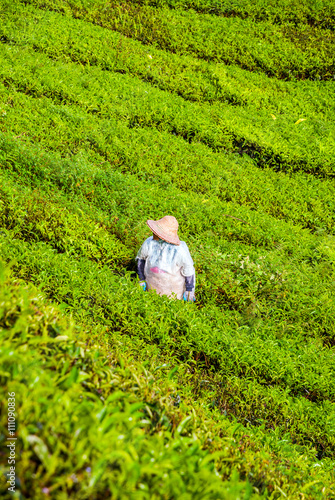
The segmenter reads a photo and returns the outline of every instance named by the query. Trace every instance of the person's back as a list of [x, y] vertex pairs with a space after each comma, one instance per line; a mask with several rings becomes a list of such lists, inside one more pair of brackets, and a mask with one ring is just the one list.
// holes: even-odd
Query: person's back
[[190, 300], [195, 301], [194, 291], [195, 289], [195, 272], [192, 259], [187, 246], [185, 242], [179, 240], [177, 233], [178, 227], [178, 222], [173, 216], [166, 216], [158, 221], [147, 221], [148, 225], [154, 234], [145, 240], [137, 255], [137, 266], [139, 278], [142, 284], [146, 283], [143, 289], [154, 290], [161, 295], [175, 296], [179, 299]]

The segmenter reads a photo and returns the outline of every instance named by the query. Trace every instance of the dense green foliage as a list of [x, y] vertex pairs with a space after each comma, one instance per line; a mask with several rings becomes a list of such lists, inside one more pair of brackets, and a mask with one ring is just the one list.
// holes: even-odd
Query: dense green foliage
[[185, 11], [165, 8], [158, 9], [137, 3], [100, 0], [65, 0], [30, 0], [29, 3], [72, 14], [110, 29], [114, 29], [145, 44], [153, 44], [161, 49], [181, 54], [193, 54], [201, 59], [240, 65], [244, 69], [264, 72], [268, 75], [286, 79], [301, 78], [332, 80], [335, 74], [335, 67], [333, 47], [335, 38], [333, 31], [310, 27], [305, 24], [297, 26], [292, 25], [278, 26], [269, 23], [231, 17], [219, 18], [189, 10]]
[[[2, 60], [1, 74], [6, 83], [16, 83], [22, 91], [35, 95], [48, 95], [62, 103], [79, 103], [92, 113], [124, 119], [130, 127], [148, 126], [171, 132], [193, 142], [200, 141], [216, 151], [224, 149], [248, 154], [262, 167], [269, 166], [277, 170], [303, 170], [319, 176], [334, 176], [333, 159], [334, 154], [335, 132], [332, 120], [335, 99], [333, 86], [328, 84], [321, 89], [319, 84], [298, 87], [298, 91], [289, 87], [282, 87], [282, 92], [274, 99], [275, 87], [270, 88], [266, 101], [258, 90], [258, 97], [245, 99], [245, 93], [250, 94], [249, 85], [245, 82], [245, 92], [227, 97], [225, 91], [222, 96], [223, 103], [210, 105], [186, 102], [184, 94], [194, 94], [194, 87], [210, 85], [209, 92], [213, 95], [213, 80], [218, 88], [225, 87], [227, 78], [221, 78], [209, 68], [202, 68], [203, 79], [192, 80], [198, 70], [192, 64], [182, 81], [169, 78], [168, 89], [178, 93], [181, 86], [185, 87], [182, 97], [163, 92], [146, 83], [141, 84], [137, 78], [125, 78], [120, 72], [126, 64], [111, 64], [107, 59], [118, 59], [119, 43], [115, 38], [115, 52], [109, 53], [110, 39], [105, 40], [103, 48], [95, 48], [94, 34], [101, 39], [105, 30], [95, 29], [87, 36], [85, 44], [81, 39], [77, 45], [72, 42], [71, 32], [85, 29], [83, 23], [69, 23], [60, 16], [60, 29], [56, 25], [55, 15], [39, 15], [29, 9], [19, 23], [14, 19], [14, 25], [18, 24], [18, 29], [13, 28], [12, 11], [1, 29], [4, 40], [15, 40], [15, 46], [9, 45], [2, 46]], [[26, 45], [29, 40], [32, 47], [51, 56], [79, 61], [81, 65], [70, 63], [56, 65], [45, 56], [21, 47], [22, 42]], [[132, 66], [143, 67], [143, 53]], [[185, 62], [181, 59], [176, 62], [175, 74]], [[90, 58], [80, 55], [86, 45]], [[163, 76], [159, 85], [164, 88], [166, 81]], [[236, 99], [239, 105], [232, 106], [228, 103]], [[143, 79], [150, 81], [152, 75], [146, 74]], [[231, 81], [230, 87], [236, 86], [237, 81]], [[277, 103], [269, 108], [268, 101]], [[101, 67], [86, 67], [92, 63]], [[196, 100], [201, 99], [202, 92], [198, 93]], [[63, 78], [64, 70], [68, 75], [67, 80]], [[121, 52], [128, 52], [127, 46], [124, 51], [121, 44]], [[149, 58], [144, 54], [147, 67]], [[36, 21], [43, 25], [36, 28]], [[117, 73], [105, 70], [115, 69]], [[47, 28], [47, 38], [43, 33]]]
[[168, 6], [172, 8], [189, 9], [194, 9], [199, 12], [209, 13], [221, 16], [238, 17], [245, 18], [249, 17], [255, 20], [267, 20], [273, 23], [279, 23], [292, 22], [296, 24], [302, 23], [311, 25], [315, 25], [330, 29], [333, 29], [335, 25], [335, 4], [333, 0], [305, 0], [301, 1], [293, 0], [278, 0], [274, 1], [264, 0], [254, 0], [252, 3], [247, 0], [234, 0], [230, 1], [226, 0], [131, 0], [135, 3], [146, 5], [152, 5], [157, 7]]
[[[6, 392], [15, 391], [17, 400], [18, 443], [17, 486], [24, 498], [203, 499], [334, 498], [335, 430], [335, 294], [334, 83], [330, 81], [295, 81], [292, 77], [330, 79], [334, 73], [333, 4], [304, 2], [300, 14], [294, 1], [267, 6], [259, 0], [252, 11], [246, 0], [235, 6], [207, 0], [114, 2], [80, 0], [0, 0], [0, 258], [4, 263], [0, 272], [1, 440], [6, 440]], [[141, 291], [137, 284], [133, 257], [149, 232], [144, 222], [167, 214], [174, 214], [180, 222], [180, 237], [188, 243], [197, 273], [197, 304], [187, 304]], [[291, 41], [287, 29], [306, 34], [305, 47]], [[6, 455], [1, 453], [2, 472], [6, 472]], [[6, 485], [3, 474], [0, 485], [5, 499]]]
[[[107, 345], [93, 344], [92, 330], [83, 330], [61, 318], [60, 311], [53, 306], [45, 306], [39, 291], [31, 289], [28, 300], [26, 290], [2, 282], [1, 299], [1, 326], [8, 333], [1, 343], [1, 386], [2, 398], [6, 400], [6, 392], [15, 392], [20, 415], [21, 438], [24, 447], [19, 464], [19, 471], [25, 478], [22, 488], [27, 495], [32, 487], [36, 498], [53, 497], [55, 491], [64, 491], [58, 498], [68, 498], [67, 493], [71, 491], [71, 498], [99, 498], [108, 492], [115, 498], [170, 498], [176, 496], [183, 498], [236, 498], [246, 487], [236, 478], [225, 484], [214, 474], [213, 455], [201, 450], [205, 440], [193, 411], [192, 418], [182, 418], [186, 409], [175, 407], [172, 396], [174, 391], [170, 376], [157, 378], [150, 373], [151, 365], [132, 362], [119, 352], [116, 344], [111, 352]], [[163, 432], [170, 437], [168, 447], [160, 437]], [[44, 467], [48, 476], [40, 476]], [[30, 395], [26, 399], [27, 388]]]

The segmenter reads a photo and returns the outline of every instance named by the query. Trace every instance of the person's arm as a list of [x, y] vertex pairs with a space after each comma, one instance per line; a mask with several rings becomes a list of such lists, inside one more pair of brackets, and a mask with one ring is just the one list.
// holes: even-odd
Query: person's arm
[[137, 273], [140, 281], [145, 281], [146, 278], [145, 277], [144, 271], [145, 265], [145, 259], [138, 259], [137, 262]]
[[144, 271], [145, 267], [146, 259], [148, 255], [148, 238], [142, 245], [138, 252], [137, 257], [136, 255], [137, 267], [137, 272], [139, 279], [139, 283], [143, 290], [144, 291], [145, 291], [147, 287], [145, 274]]
[[181, 270], [182, 274], [185, 278], [185, 291], [182, 298], [186, 301], [190, 301], [195, 302], [195, 271], [193, 261], [189, 252], [187, 245], [183, 242], [183, 253], [182, 268]]
[[193, 274], [193, 275], [185, 277], [185, 285], [186, 291], [184, 292], [183, 299], [186, 301], [195, 301], [195, 274]]
[[193, 275], [185, 277], [186, 292], [187, 291], [194, 291], [195, 285], [195, 276], [193, 273]]
[[145, 264], [145, 259], [137, 259], [137, 273], [140, 281], [140, 285], [144, 292], [146, 289], [146, 280], [144, 272]]

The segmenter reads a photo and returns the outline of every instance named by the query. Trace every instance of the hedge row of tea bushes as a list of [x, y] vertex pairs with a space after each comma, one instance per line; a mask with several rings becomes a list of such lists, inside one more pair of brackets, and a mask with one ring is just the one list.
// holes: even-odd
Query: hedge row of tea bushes
[[[333, 448], [333, 404], [324, 399], [332, 390], [332, 353], [324, 350], [318, 338], [306, 342], [303, 331], [307, 328], [315, 331], [315, 325], [302, 324], [300, 335], [297, 316], [291, 324], [287, 319], [278, 317], [278, 305], [264, 321], [259, 318], [255, 325], [236, 311], [226, 310], [227, 300], [222, 311], [211, 304], [210, 295], [204, 304], [204, 309], [181, 318], [160, 312], [158, 324], [151, 325], [152, 318], [158, 315], [149, 309], [145, 296], [138, 309], [135, 305], [134, 283], [112, 276], [110, 270], [86, 259], [85, 252], [79, 252], [81, 230], [73, 231], [62, 256], [40, 243], [35, 243], [32, 247], [23, 242], [49, 241], [54, 248], [58, 247], [54, 237], [45, 238], [44, 234], [53, 234], [53, 226], [58, 227], [63, 219], [44, 222], [44, 233], [38, 232], [41, 224], [37, 206], [31, 203], [29, 208], [21, 201], [19, 193], [13, 193], [13, 186], [3, 178], [2, 199], [6, 216], [3, 223], [7, 229], [3, 234], [2, 255], [16, 263], [16, 273], [42, 286], [49, 295], [85, 317], [89, 316], [127, 335], [140, 336], [142, 342], [157, 343], [166, 355], [174, 355], [178, 361], [195, 360], [204, 357], [203, 365], [214, 368], [223, 381], [229, 379], [229, 386], [234, 387], [233, 395], [225, 402], [241, 420], [254, 420], [275, 426], [283, 432], [289, 430], [293, 438], [301, 443], [309, 442], [316, 446], [320, 455], [328, 456]], [[260, 265], [247, 264], [248, 272], [240, 271], [241, 284], [234, 290], [243, 289], [243, 278], [253, 282], [258, 281], [261, 274], [271, 284], [270, 268], [268, 276], [260, 259]], [[191, 243], [191, 250], [204, 266], [212, 259], [215, 241], [211, 245], [202, 250], [202, 255], [196, 254], [195, 248], [201, 245], [201, 240]], [[209, 289], [214, 288], [216, 284], [205, 267], [205, 273], [199, 272], [200, 301], [202, 284], [209, 280]], [[52, 165], [66, 185], [67, 181], [62, 174], [66, 171], [71, 175], [69, 162], [62, 169], [53, 158]], [[232, 289], [233, 281], [224, 284], [221, 274], [218, 278], [222, 288]], [[304, 301], [303, 294], [296, 298], [299, 288], [298, 276], [294, 276], [297, 283], [294, 300]], [[37, 171], [38, 157], [32, 166], [34, 174], [41, 180], [41, 172]], [[25, 177], [27, 165], [20, 164], [20, 178]], [[142, 199], [139, 181], [132, 190]], [[117, 193], [108, 190], [108, 197], [117, 202]], [[278, 293], [278, 280], [276, 276], [272, 291]], [[20, 162], [30, 162], [26, 152]], [[77, 178], [81, 186], [81, 192], [86, 193], [85, 185]], [[261, 384], [270, 385], [266, 390], [257, 384], [257, 378]], [[44, 175], [45, 179], [55, 179], [49, 170], [49, 176]], [[132, 198], [131, 187], [128, 183], [128, 197]], [[235, 253], [247, 250], [239, 245]], [[25, 191], [23, 198], [33, 198]], [[51, 206], [52, 213], [61, 212]], [[13, 204], [11, 210], [8, 204], [10, 198]], [[40, 195], [42, 200], [46, 197], [41, 190]], [[81, 160], [82, 171], [87, 171]], [[288, 390], [290, 386], [293, 392], [290, 397]], [[97, 182], [91, 175], [93, 186]], [[75, 261], [71, 260], [71, 255], [76, 255]], [[178, 335], [178, 345], [173, 339]], [[248, 380], [252, 373], [253, 383]], [[327, 363], [330, 370], [327, 378]], [[81, 207], [80, 198], [76, 204]], [[230, 263], [224, 260], [225, 267]], [[236, 262], [229, 262], [237, 267]], [[171, 307], [168, 300], [166, 306]]]
[[13, 230], [22, 239], [50, 242], [57, 251], [75, 257], [79, 255], [85, 255], [96, 262], [102, 262], [111, 269], [118, 271], [124, 267], [130, 260], [132, 256], [129, 251], [115, 235], [111, 234], [103, 223], [98, 223], [90, 218], [88, 213], [85, 217], [83, 221], [83, 213], [79, 210], [75, 213], [56, 202], [51, 202], [47, 192], [41, 192], [37, 189], [33, 190], [21, 187], [19, 193], [11, 180], [2, 177], [2, 183], [0, 187], [0, 198], [1, 202], [0, 213], [1, 225]]
[[[1, 395], [4, 406], [1, 421], [2, 442], [7, 436], [6, 401], [9, 393], [14, 392], [17, 415], [16, 467], [17, 486], [24, 498], [93, 499], [110, 497], [122, 499], [182, 498], [187, 499], [257, 499], [262, 497], [253, 493], [250, 484], [238, 480], [236, 473], [230, 481], [223, 481], [213, 462], [219, 458], [242, 462], [242, 455], [238, 441], [232, 437], [230, 446], [214, 455], [205, 450], [209, 445], [203, 428], [207, 421], [196, 417], [189, 404], [175, 405], [173, 394], [175, 384], [170, 377], [151, 373], [159, 368], [154, 362], [143, 364], [132, 360], [121, 353], [116, 340], [111, 351], [104, 328], [89, 329], [72, 322], [53, 304], [48, 305], [40, 291], [31, 287], [18, 286], [17, 280], [7, 279], [5, 283], [2, 276], [0, 291], [0, 323]], [[2, 498], [12, 498], [7, 489], [5, 474], [8, 468], [3, 465], [0, 485]], [[223, 433], [235, 430], [233, 426], [222, 429]], [[215, 429], [214, 425], [207, 431], [210, 436]]]
[[[0, 302], [1, 359], [4, 369], [1, 374], [1, 393], [5, 400], [8, 392], [15, 391], [18, 414], [18, 447], [20, 458], [17, 464], [17, 475], [23, 496], [34, 492], [34, 498], [99, 498], [103, 498], [107, 490], [117, 498], [169, 498], [178, 487], [178, 498], [201, 498], [250, 499], [263, 498], [254, 491], [262, 491], [265, 497], [277, 498], [283, 493], [295, 499], [302, 490], [306, 498], [326, 498], [330, 493], [331, 470], [327, 470], [325, 459], [320, 467], [313, 467], [313, 455], [307, 449], [292, 445], [288, 434], [282, 442], [276, 432], [265, 434], [263, 428], [247, 429], [212, 411], [209, 417], [198, 394], [198, 401], [191, 400], [185, 390], [185, 376], [191, 372], [187, 364], [171, 369], [172, 364], [159, 365], [155, 348], [151, 348], [151, 361], [133, 361], [130, 350], [143, 358], [143, 352], [120, 341], [117, 335], [96, 323], [88, 326], [68, 320], [55, 304], [48, 305], [40, 290], [25, 287], [15, 278], [4, 279], [2, 268]], [[239, 481], [235, 473], [229, 481], [220, 482], [214, 467], [214, 462], [224, 481], [236, 469], [242, 476], [251, 478], [254, 487]], [[0, 433], [7, 435], [7, 422], [3, 411]], [[4, 499], [6, 487], [3, 475], [0, 486]], [[26, 399], [27, 386], [32, 398]], [[211, 455], [203, 449], [216, 453]]]
[[293, 121], [297, 121], [297, 111], [301, 117], [317, 117], [323, 121], [332, 117], [335, 111], [335, 94], [332, 82], [291, 82], [277, 81], [260, 74], [255, 74], [236, 67], [202, 61], [192, 57], [167, 53], [154, 47], [148, 47], [117, 32], [105, 29], [82, 20], [52, 12], [37, 9], [14, 1], [10, 3], [2, 17], [1, 33], [3, 40], [33, 46], [34, 50], [42, 51], [52, 58], [75, 62], [85, 65], [97, 65], [105, 70], [132, 74], [160, 88], [180, 95], [186, 100], [206, 102], [220, 101], [240, 106], [251, 105], [255, 107], [254, 114], [260, 108], [266, 108], [268, 114], [290, 114]]
[[334, 234], [334, 189], [331, 181], [322, 181], [299, 173], [291, 175], [274, 173], [271, 169], [260, 170], [247, 159], [220, 153], [214, 153], [207, 147], [196, 143], [190, 144], [173, 135], [146, 128], [129, 128], [120, 121], [88, 115], [78, 106], [55, 105], [49, 98], [35, 98], [6, 88], [0, 84], [0, 129], [22, 137], [25, 141], [40, 142], [46, 149], [61, 151], [63, 156], [84, 150], [88, 152], [101, 162], [109, 161], [114, 170], [131, 172], [140, 179], [160, 184], [163, 189], [172, 183], [182, 191], [202, 193], [204, 197], [202, 201], [208, 203], [208, 196], [214, 196], [221, 201], [233, 203], [230, 215], [240, 217], [240, 204], [251, 209], [261, 210], [278, 219], [283, 219], [308, 228], [317, 233], [324, 231]]
[[[316, 119], [305, 120], [297, 125], [289, 117], [275, 120], [264, 110], [253, 115], [253, 109], [203, 105], [188, 102], [181, 98], [154, 88], [136, 78], [103, 71], [99, 68], [84, 68], [72, 63], [58, 63], [57, 65], [43, 54], [37, 55], [28, 49], [9, 45], [0, 45], [0, 53], [2, 64], [0, 70], [0, 79], [7, 84], [14, 83], [17, 90], [37, 97], [44, 96], [51, 97], [56, 103], [80, 105], [87, 112], [101, 116], [121, 120], [130, 128], [141, 127], [150, 127], [182, 137], [187, 141], [204, 143], [214, 150], [225, 150], [247, 152], [260, 167], [270, 167], [276, 170], [311, 172], [317, 176], [334, 176], [334, 137], [335, 131], [332, 123], [321, 123]], [[68, 76], [64, 80], [64, 73]]]
[[333, 80], [335, 73], [334, 55], [333, 48], [335, 36], [331, 30], [313, 28], [308, 25], [290, 26], [278, 26], [263, 22], [255, 23], [252, 19], [220, 18], [204, 14], [199, 14], [191, 10], [184, 11], [176, 9], [156, 8], [129, 2], [113, 2], [85, 0], [78, 2], [71, 0], [28, 0], [24, 1], [45, 8], [71, 14], [109, 29], [115, 30], [127, 36], [138, 40], [147, 45], [154, 45], [164, 50], [180, 54], [192, 54], [201, 59], [228, 64], [235, 64], [250, 71], [261, 72], [273, 77], [287, 79], [291, 78]]
[[290, 22], [296, 24], [306, 24], [318, 26], [328, 29], [335, 29], [335, 2], [332, 0], [320, 0], [316, 2], [312, 0], [296, 1], [298, 0], [278, 0], [275, 2], [270, 2], [266, 0], [256, 0], [252, 2], [249, 0], [234, 0], [230, 1], [226, 0], [130, 0], [134, 3], [142, 5], [150, 5], [158, 8], [166, 6], [176, 9], [193, 9], [198, 12], [227, 17], [239, 17], [243, 19], [250, 18], [256, 21], [265, 20], [274, 23], [282, 24]]

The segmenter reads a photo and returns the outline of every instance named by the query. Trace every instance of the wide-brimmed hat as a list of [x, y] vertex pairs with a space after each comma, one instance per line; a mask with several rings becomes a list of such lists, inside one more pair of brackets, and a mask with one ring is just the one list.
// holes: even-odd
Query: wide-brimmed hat
[[165, 216], [157, 221], [151, 220], [147, 220], [147, 224], [153, 233], [162, 239], [169, 243], [176, 245], [180, 245], [180, 241], [177, 233], [178, 229], [178, 223], [177, 219], [173, 216]]

